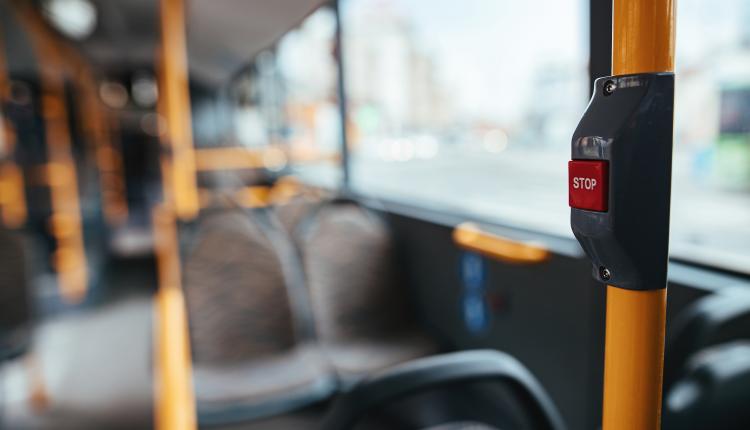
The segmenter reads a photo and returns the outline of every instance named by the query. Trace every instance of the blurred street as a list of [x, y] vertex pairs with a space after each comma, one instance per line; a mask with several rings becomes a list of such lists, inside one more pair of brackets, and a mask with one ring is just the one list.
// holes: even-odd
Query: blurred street
[[[567, 201], [567, 152], [508, 150], [499, 154], [473, 152], [459, 149], [442, 148], [432, 159], [401, 162], [378, 161], [372, 159], [356, 161], [353, 168], [355, 185], [362, 192], [415, 204], [424, 203], [481, 215], [505, 224], [540, 230], [557, 235], [573, 237], [569, 225], [569, 209]], [[738, 191], [722, 191], [697, 184], [691, 179], [689, 160], [676, 154], [673, 168], [672, 233], [672, 256], [693, 260], [720, 259], [719, 264], [737, 266], [750, 264], [750, 257], [742, 254], [750, 240], [750, 224], [747, 215], [750, 211], [750, 193]], [[720, 217], [723, 222], [715, 222]]]

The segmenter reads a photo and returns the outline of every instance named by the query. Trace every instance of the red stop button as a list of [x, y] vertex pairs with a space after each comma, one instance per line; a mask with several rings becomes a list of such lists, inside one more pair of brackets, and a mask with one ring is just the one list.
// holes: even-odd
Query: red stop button
[[569, 162], [569, 206], [574, 208], [595, 211], [606, 212], [608, 209], [608, 165], [607, 161], [599, 160], [575, 160]]

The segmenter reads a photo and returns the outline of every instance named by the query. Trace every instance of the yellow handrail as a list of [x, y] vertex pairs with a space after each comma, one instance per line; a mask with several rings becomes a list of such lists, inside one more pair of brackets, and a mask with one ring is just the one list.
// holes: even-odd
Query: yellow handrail
[[[660, 429], [662, 385], [667, 286], [649, 286], [657, 289], [645, 291], [628, 290], [609, 285], [607, 289], [607, 298], [603, 410], [603, 430], [621, 430], [632, 429], [653, 430]], [[675, 7], [674, 0], [613, 0], [613, 74], [617, 75], [638, 73], [671, 72], [674, 68]]]
[[[234, 204], [248, 208], [264, 207], [268, 205], [270, 201], [271, 188], [267, 186], [247, 186], [232, 191], [225, 196]], [[221, 194], [217, 194], [214, 190], [200, 189], [199, 193], [201, 208], [206, 208], [210, 206], [215, 202], [221, 198]]]
[[159, 289], [157, 294], [156, 307], [158, 325], [156, 334], [155, 426], [157, 430], [193, 430], [197, 428], [197, 419], [192, 377], [190, 346], [187, 317], [181, 282], [177, 227], [177, 218], [186, 220], [195, 217], [200, 209], [200, 201], [196, 178], [195, 154], [193, 147], [187, 60], [186, 33], [186, 13], [184, 0], [160, 0], [161, 34], [161, 61], [158, 65], [160, 93], [158, 104], [159, 114], [165, 119], [166, 131], [160, 134], [165, 151], [160, 161], [163, 181], [164, 203], [155, 209], [153, 223], [159, 278]]
[[3, 109], [10, 97], [10, 84], [5, 56], [5, 46], [2, 34], [0, 32], [0, 219], [7, 227], [18, 228], [26, 222], [27, 212], [23, 171], [13, 162], [11, 158], [16, 146], [16, 138], [15, 129], [9, 119], [5, 117]]
[[609, 285], [607, 291], [604, 385], [603, 430], [617, 430], [634, 429], [655, 430], [659, 428], [661, 403], [666, 308], [666, 288], [644, 291], [628, 290]]
[[0, 162], [0, 218], [3, 224], [11, 228], [19, 228], [26, 222], [27, 212], [25, 198], [23, 173], [19, 166], [8, 160]]
[[612, 74], [621, 75], [639, 73], [670, 72], [674, 71], [675, 25], [675, 5], [674, 0], [613, 0], [613, 31]]
[[162, 136], [168, 149], [169, 156], [165, 157], [170, 165], [166, 172], [169, 176], [167, 200], [171, 202], [179, 219], [190, 219], [197, 215], [200, 206], [196, 178], [196, 170], [192, 131], [189, 88], [188, 81], [188, 67], [186, 33], [186, 13], [184, 0], [160, 0], [161, 34], [160, 93], [159, 104], [160, 112], [166, 120], [166, 132]]
[[125, 189], [124, 169], [121, 154], [115, 147], [112, 137], [111, 126], [112, 121], [97, 94], [97, 81], [87, 61], [71, 46], [62, 39], [51, 32], [37, 11], [31, 10], [25, 5], [21, 5], [25, 26], [50, 49], [58, 53], [54, 66], [68, 75], [74, 84], [75, 90], [79, 96], [77, 100], [80, 104], [77, 118], [87, 139], [90, 152], [98, 170], [104, 216], [110, 225], [118, 225], [127, 218], [128, 210]]
[[46, 175], [49, 184], [53, 214], [50, 219], [51, 230], [56, 240], [56, 249], [53, 256], [53, 263], [58, 275], [58, 282], [62, 298], [70, 302], [80, 302], [85, 296], [88, 285], [88, 274], [84, 244], [76, 168], [72, 152], [65, 94], [64, 62], [59, 51], [51, 42], [53, 36], [49, 34], [49, 30], [27, 2], [15, 1], [14, 5], [16, 14], [31, 36], [32, 47], [40, 66], [42, 116], [45, 124], [46, 149], [48, 162]]
[[272, 204], [282, 204], [286, 203], [294, 197], [310, 193], [310, 189], [303, 186], [299, 179], [293, 176], [285, 176], [278, 179], [271, 188], [268, 195], [268, 202]]
[[261, 168], [272, 169], [282, 168], [287, 164], [308, 164], [320, 162], [338, 162], [341, 154], [314, 154], [302, 153], [293, 149], [284, 150], [277, 145], [272, 145], [261, 149], [238, 147], [196, 148], [194, 152], [196, 170], [200, 172], [240, 169], [257, 169]]
[[260, 150], [255, 150], [239, 147], [222, 147], [218, 148], [203, 148], [195, 150], [196, 169], [199, 171], [211, 171], [237, 169], [251, 169], [267, 167], [264, 157], [264, 151]]
[[496, 259], [504, 262], [516, 264], [535, 264], [543, 262], [549, 259], [550, 255], [549, 250], [539, 243], [521, 242], [517, 241], [484, 231], [480, 227], [473, 223], [466, 222], [459, 225], [454, 229], [453, 235], [453, 239], [457, 246], [469, 250], [477, 252], [490, 258]]
[[192, 381], [192, 370], [187, 317], [180, 279], [180, 266], [176, 224], [172, 211], [165, 206], [159, 206], [154, 210], [153, 223], [155, 242], [155, 248], [158, 266], [159, 286], [156, 299], [155, 319], [156, 323], [155, 351], [155, 429], [160, 430], [189, 430], [197, 428], [195, 402]]

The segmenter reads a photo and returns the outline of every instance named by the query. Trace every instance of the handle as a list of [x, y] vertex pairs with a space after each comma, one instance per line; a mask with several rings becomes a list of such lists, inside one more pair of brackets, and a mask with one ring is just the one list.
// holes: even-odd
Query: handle
[[468, 222], [460, 224], [454, 229], [453, 236], [454, 242], [461, 248], [477, 252], [487, 257], [508, 263], [517, 264], [537, 264], [548, 260], [550, 256], [549, 250], [539, 243], [527, 242], [521, 242], [494, 234], [483, 230], [478, 225]]

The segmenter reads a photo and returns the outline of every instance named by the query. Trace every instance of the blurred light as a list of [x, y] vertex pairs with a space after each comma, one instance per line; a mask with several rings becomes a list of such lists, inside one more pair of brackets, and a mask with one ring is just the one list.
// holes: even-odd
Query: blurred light
[[383, 140], [373, 140], [372, 144], [376, 146], [377, 154], [378, 158], [385, 161], [390, 161], [390, 154], [389, 149], [387, 145], [387, 141]]
[[287, 164], [287, 158], [284, 152], [278, 148], [270, 147], [264, 151], [262, 161], [265, 168], [271, 171], [276, 172], [282, 170]]
[[146, 74], [138, 74], [133, 80], [131, 90], [133, 100], [138, 106], [146, 108], [154, 106], [158, 99], [158, 86], [153, 76]]
[[87, 0], [47, 0], [43, 5], [43, 14], [55, 28], [65, 35], [74, 39], [79, 40], [86, 38], [94, 31], [97, 23], [97, 11], [93, 4]]
[[407, 139], [394, 139], [389, 141], [390, 153], [390, 159], [396, 161], [405, 162], [411, 160], [414, 156], [414, 146], [411, 140]]
[[499, 129], [494, 129], [485, 133], [483, 140], [483, 145], [485, 150], [492, 153], [498, 153], [502, 152], [507, 148], [508, 144], [508, 136], [503, 130]]
[[677, 384], [675, 386], [670, 392], [667, 398], [667, 405], [670, 411], [677, 412], [681, 411], [689, 407], [699, 399], [700, 395], [700, 387], [695, 381], [685, 381]]
[[434, 158], [438, 154], [439, 150], [439, 146], [438, 142], [436, 138], [432, 136], [422, 136], [416, 139], [416, 148], [415, 152], [417, 158], [425, 159], [429, 159]]
[[140, 125], [143, 132], [150, 136], [157, 137], [162, 135], [162, 131], [165, 130], [166, 126], [165, 122], [162, 116], [156, 113], [149, 113], [142, 116], [140, 121]]
[[275, 57], [273, 52], [269, 50], [265, 50], [258, 54], [256, 58], [256, 62], [259, 72], [267, 74], [273, 74], [275, 67]]
[[126, 87], [118, 82], [110, 81], [101, 83], [99, 90], [100, 97], [105, 104], [111, 108], [120, 109], [127, 105], [129, 97]]
[[10, 85], [10, 99], [13, 103], [21, 105], [30, 105], [32, 98], [32, 93], [31, 89], [27, 83], [19, 81], [12, 81]]

